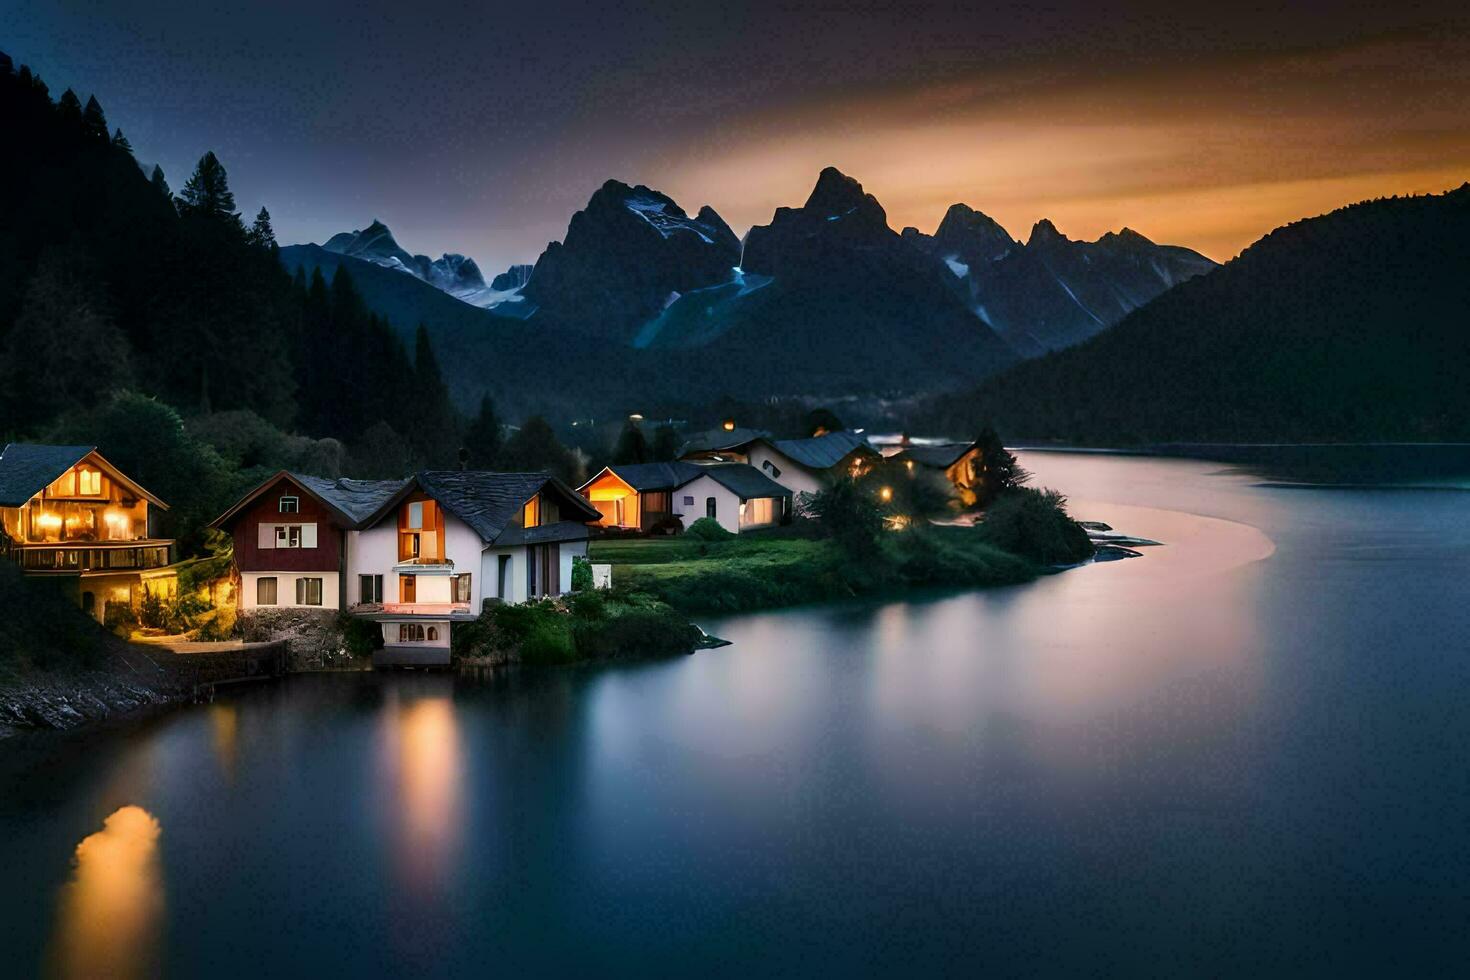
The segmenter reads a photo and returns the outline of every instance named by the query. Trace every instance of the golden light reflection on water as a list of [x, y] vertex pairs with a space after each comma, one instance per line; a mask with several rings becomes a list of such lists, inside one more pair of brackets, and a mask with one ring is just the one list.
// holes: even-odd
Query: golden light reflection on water
[[157, 951], [164, 907], [164, 897], [158, 851], [161, 827], [157, 819], [141, 807], [131, 805], [122, 807], [107, 817], [101, 830], [84, 838], [76, 848], [74, 874], [61, 893], [52, 955], [56, 974], [66, 978], [126, 978], [150, 976], [157, 974]]
[[210, 706], [209, 715], [213, 750], [225, 781], [233, 781], [235, 773], [238, 748], [238, 710], [234, 704], [217, 703]]
[[384, 771], [391, 783], [386, 797], [391, 801], [390, 823], [394, 835], [395, 863], [406, 885], [419, 894], [433, 889], [443, 881], [460, 841], [462, 820], [462, 752], [458, 722], [450, 696], [390, 703], [386, 708], [384, 734]]

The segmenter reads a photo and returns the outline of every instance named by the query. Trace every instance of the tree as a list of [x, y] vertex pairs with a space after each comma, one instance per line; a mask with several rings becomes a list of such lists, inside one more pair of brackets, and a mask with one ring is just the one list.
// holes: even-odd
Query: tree
[[83, 128], [87, 136], [102, 144], [109, 141], [109, 128], [101, 106], [95, 96], [90, 96], [82, 113], [82, 120]]
[[199, 161], [194, 172], [186, 182], [177, 202], [180, 213], [186, 215], [194, 215], [239, 225], [239, 215], [235, 211], [235, 200], [229, 188], [227, 172], [213, 152], [209, 150]]
[[119, 128], [115, 132], [110, 143], [114, 147], [132, 156], [133, 151], [130, 142]]
[[650, 452], [651, 460], [658, 462], [666, 462], [676, 460], [680, 443], [678, 433], [672, 425], [666, 423], [658, 426], [654, 431]]
[[800, 494], [798, 509], [801, 516], [818, 521], [823, 534], [833, 539], [852, 559], [869, 559], [877, 553], [886, 515], [885, 503], [867, 484], [845, 475], [818, 492]]
[[57, 104], [58, 111], [63, 120], [69, 123], [80, 125], [82, 121], [82, 108], [79, 97], [69, 88], [64, 91]]
[[453, 464], [459, 442], [458, 436], [459, 420], [442, 377], [426, 327], [421, 323], [416, 331], [413, 388], [416, 409], [413, 415], [415, 428], [406, 434], [424, 465], [430, 468], [445, 468]]
[[501, 425], [495, 411], [493, 399], [487, 394], [482, 396], [478, 414], [467, 428], [463, 442], [469, 455], [468, 464], [471, 469], [492, 469], [497, 466], [501, 453], [502, 443]]
[[616, 443], [612, 457], [613, 465], [647, 463], [651, 458], [648, 444], [638, 423], [630, 418], [625, 424]]
[[579, 483], [580, 465], [576, 456], [560, 442], [550, 424], [540, 416], [532, 416], [506, 441], [501, 458], [501, 466], [508, 471], [547, 471], [569, 483]]
[[163, 171], [160, 166], [155, 165], [152, 172], [151, 179], [151, 186], [173, 205], [173, 199], [171, 190], [167, 182]]
[[410, 445], [385, 421], [380, 420], [369, 427], [351, 450], [351, 471], [355, 476], [368, 479], [400, 479], [413, 470]]
[[266, 208], [262, 205], [247, 235], [247, 239], [251, 244], [261, 248], [274, 248], [277, 244], [269, 214]]
[[28, 286], [21, 311], [0, 349], [0, 403], [7, 417], [22, 425], [48, 421], [67, 408], [77, 405], [87, 406], [132, 382], [131, 348], [125, 335], [105, 312], [88, 277], [78, 274], [79, 256], [54, 250], [46, 252]]
[[1006, 449], [994, 427], [986, 426], [975, 441], [978, 452], [972, 465], [977, 506], [986, 507], [1006, 491], [1017, 488], [1029, 481], [1031, 474], [1020, 466], [1015, 456]]
[[806, 417], [805, 423], [806, 435], [812, 437], [820, 436], [829, 432], [843, 431], [845, 427], [841, 419], [832, 411], [826, 408], [819, 408], [810, 412]]

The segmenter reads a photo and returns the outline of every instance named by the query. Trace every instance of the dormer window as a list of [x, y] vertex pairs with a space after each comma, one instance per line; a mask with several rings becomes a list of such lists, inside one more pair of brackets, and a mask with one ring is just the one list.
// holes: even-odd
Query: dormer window
[[100, 496], [102, 492], [102, 474], [97, 470], [85, 467], [80, 467], [77, 472], [78, 482], [78, 496]]
[[538, 494], [527, 501], [523, 510], [523, 527], [528, 528], [539, 526], [540, 522], [540, 495]]
[[278, 512], [284, 514], [292, 514], [299, 513], [299, 497], [290, 495], [286, 495], [279, 498], [279, 503]]

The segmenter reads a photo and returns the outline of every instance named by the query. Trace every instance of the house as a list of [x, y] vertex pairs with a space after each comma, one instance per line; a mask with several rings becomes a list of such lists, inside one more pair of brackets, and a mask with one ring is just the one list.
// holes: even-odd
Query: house
[[791, 491], [744, 462], [677, 462], [607, 466], [579, 489], [601, 514], [601, 526], [650, 531], [671, 517], [678, 517], [685, 528], [701, 517], [711, 517], [734, 533], [780, 524], [789, 516]]
[[346, 570], [347, 554], [352, 534], [409, 481], [333, 480], [280, 471], [249, 492], [210, 525], [232, 534], [235, 565], [239, 578], [239, 609], [247, 610], [300, 607], [342, 610], [348, 607], [350, 590]]
[[976, 470], [981, 454], [978, 443], [946, 443], [931, 445], [908, 445], [890, 458], [904, 464], [911, 473], [926, 471], [941, 473], [955, 486], [960, 504], [966, 507], [974, 506], [976, 499], [977, 474]]
[[803, 439], [776, 440], [761, 432], [737, 429], [720, 436], [719, 430], [691, 440], [680, 453], [684, 460], [718, 460], [748, 463], [796, 494], [815, 493], [840, 476], [859, 475], [881, 456], [859, 432], [838, 431]]
[[577, 489], [599, 511], [601, 527], [650, 532], [674, 516], [673, 494], [676, 489], [700, 474], [700, 467], [691, 462], [662, 462], [642, 464], [620, 464], [605, 467]]
[[365, 519], [350, 536], [346, 554], [350, 611], [380, 624], [386, 647], [374, 658], [377, 665], [447, 665], [452, 624], [474, 620], [486, 599], [515, 603], [571, 591], [573, 557], [585, 556], [590, 527], [603, 516], [571, 487], [545, 473], [501, 473], [478, 471], [422, 471], [406, 482]]
[[0, 551], [19, 564], [26, 574], [76, 579], [81, 607], [102, 622], [109, 604], [134, 605], [141, 600], [145, 580], [166, 588], [174, 541], [161, 536], [157, 527], [159, 514], [168, 506], [105, 459], [94, 447], [11, 443], [0, 454]]

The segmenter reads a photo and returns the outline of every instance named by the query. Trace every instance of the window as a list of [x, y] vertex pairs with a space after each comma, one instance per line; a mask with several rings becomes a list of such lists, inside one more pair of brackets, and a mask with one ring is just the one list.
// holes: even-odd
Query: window
[[323, 579], [318, 577], [296, 578], [296, 605], [322, 606], [322, 589]]
[[540, 522], [540, 495], [538, 494], [527, 501], [523, 509], [523, 526], [527, 528], [539, 526]]
[[715, 497], [711, 496], [706, 498], [706, 516], [713, 519], [717, 517], [717, 502]]
[[457, 603], [469, 603], [471, 599], [471, 574], [466, 573], [451, 576], [453, 601]]
[[767, 460], [762, 462], [762, 469], [766, 470], [774, 478], [779, 478], [781, 474], [780, 468], [774, 465], [770, 460]]
[[99, 471], [82, 467], [78, 471], [78, 496], [100, 496], [102, 492], [102, 476]]
[[279, 498], [278, 512], [283, 514], [290, 513], [299, 513], [299, 497], [295, 496], [287, 495]]
[[695, 497], [691, 495], [685, 495], [683, 498], [683, 506], [693, 506], [695, 503]]
[[277, 525], [276, 530], [276, 548], [301, 548], [301, 525]]
[[423, 625], [414, 623], [415, 624], [399, 624], [399, 642], [407, 643], [412, 642], [423, 642], [425, 639], [425, 629]]
[[360, 603], [381, 603], [383, 599], [383, 575], [360, 575]]
[[511, 555], [499, 555], [498, 560], [498, 584], [497, 594], [503, 600], [509, 598], [508, 589], [510, 583]]
[[438, 631], [437, 627], [429, 626], [426, 631], [426, 637], [429, 642], [433, 642], [438, 640]]
[[422, 501], [418, 501], [408, 504], [407, 527], [414, 529], [424, 529], [424, 506]]
[[277, 579], [272, 577], [257, 578], [256, 601], [257, 606], [273, 606], [277, 604]]

